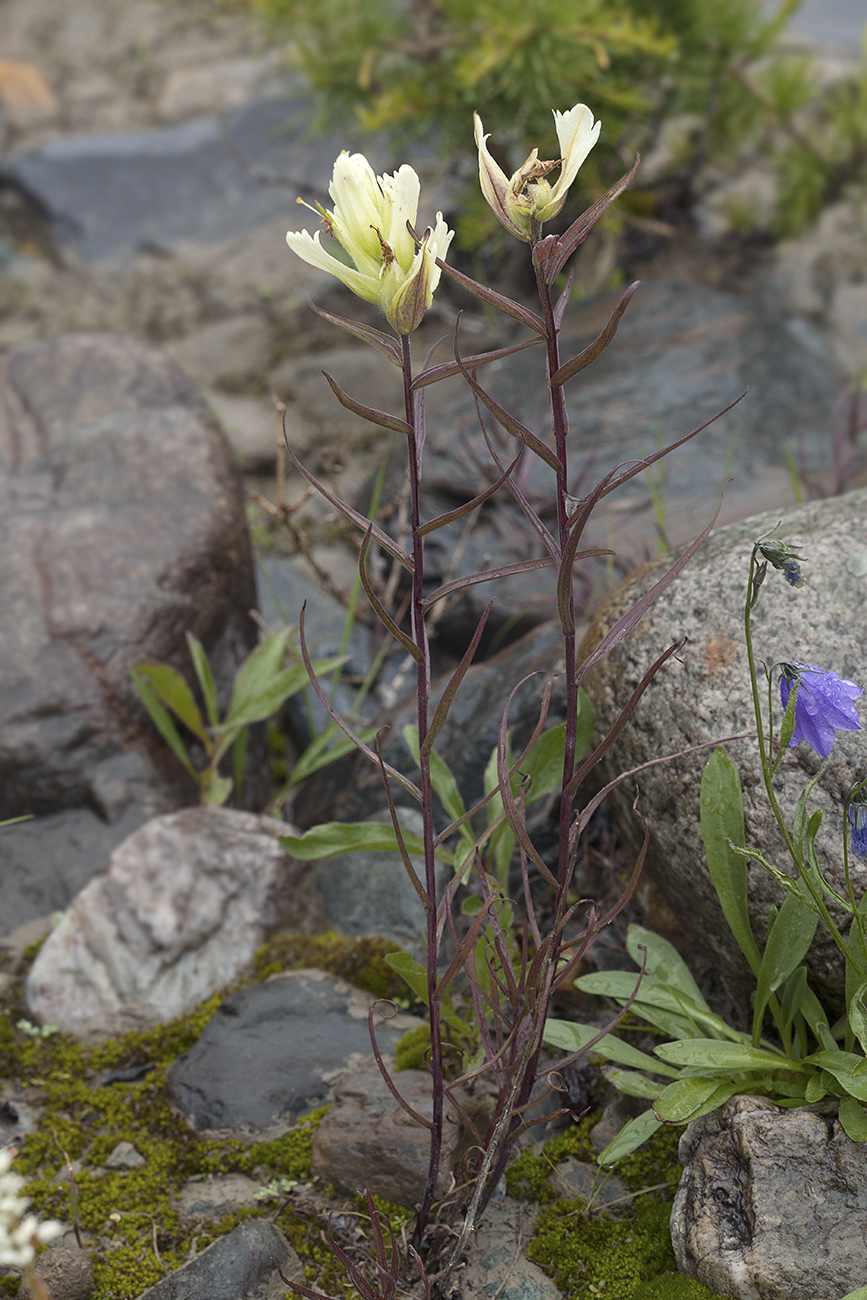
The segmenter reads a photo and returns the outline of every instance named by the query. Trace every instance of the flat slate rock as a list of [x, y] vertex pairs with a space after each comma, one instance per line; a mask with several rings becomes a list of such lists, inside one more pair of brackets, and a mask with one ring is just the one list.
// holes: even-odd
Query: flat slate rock
[[[330, 1098], [329, 1075], [358, 1059], [369, 1060], [372, 1054], [368, 1028], [368, 1012], [374, 998], [340, 979], [317, 969], [285, 973], [227, 996], [207, 1026], [197, 1043], [174, 1063], [166, 1079], [169, 1097], [197, 1131], [227, 1135], [245, 1141], [269, 1140], [287, 1131], [298, 1119]], [[384, 1052], [391, 1052], [400, 1036], [420, 1023], [413, 1017], [400, 1013], [377, 1028], [377, 1039]]]
[[227, 1235], [220, 1238], [190, 1262], [141, 1294], [140, 1300], [264, 1300], [281, 1300], [287, 1291], [277, 1272], [278, 1268], [288, 1276], [301, 1280], [303, 1269], [296, 1254], [288, 1245], [283, 1234], [272, 1224], [260, 1218], [240, 1225]]

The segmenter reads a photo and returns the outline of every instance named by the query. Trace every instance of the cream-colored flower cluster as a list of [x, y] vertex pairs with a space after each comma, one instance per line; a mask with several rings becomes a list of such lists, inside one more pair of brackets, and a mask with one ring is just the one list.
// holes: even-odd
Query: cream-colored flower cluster
[[419, 178], [412, 168], [403, 164], [395, 174], [377, 177], [364, 155], [343, 153], [337, 158], [329, 191], [335, 206], [331, 212], [317, 205], [327, 233], [334, 237], [355, 263], [349, 267], [321, 247], [319, 230], [312, 236], [306, 231], [287, 233], [288, 246], [305, 261], [335, 275], [359, 297], [380, 305], [397, 333], [407, 335], [416, 330], [429, 306], [441, 275], [435, 259], [444, 259], [453, 235], [438, 212], [435, 228], [426, 230], [417, 240], [411, 232], [417, 217], [420, 188]]
[[11, 1171], [12, 1158], [9, 1149], [0, 1149], [0, 1264], [25, 1269], [32, 1263], [39, 1244], [47, 1244], [63, 1232], [62, 1225], [54, 1221], [39, 1222], [29, 1210], [29, 1200], [20, 1195], [25, 1180]]

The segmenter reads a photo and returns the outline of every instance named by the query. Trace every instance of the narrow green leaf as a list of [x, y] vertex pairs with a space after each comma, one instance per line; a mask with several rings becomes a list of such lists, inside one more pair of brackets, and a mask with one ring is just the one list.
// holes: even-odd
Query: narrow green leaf
[[672, 988], [680, 990], [698, 1007], [706, 1011], [710, 1011], [686, 963], [672, 944], [657, 934], [633, 923], [628, 929], [626, 945], [628, 953], [640, 968], [644, 957], [638, 947], [644, 947], [646, 951], [645, 974]]
[[[259, 689], [246, 694], [252, 683], [245, 683], [245, 695], [239, 695], [237, 679], [235, 692], [227, 717], [217, 733], [223, 736], [232, 735], [240, 727], [249, 725], [269, 717], [279, 710], [287, 699], [308, 685], [309, 679], [306, 669], [302, 664], [276, 673], [268, 680], [258, 673]], [[345, 657], [335, 656], [312, 663], [317, 676], [323, 676], [345, 662]]]
[[[280, 836], [280, 842], [290, 855], [301, 860], [313, 860], [349, 852], [388, 851], [399, 852], [394, 829], [390, 822], [369, 822], [341, 823], [334, 822], [317, 825], [301, 836]], [[420, 856], [424, 855], [424, 843], [421, 836], [404, 831], [403, 838], [409, 853]], [[436, 852], [437, 860], [453, 865], [453, 854], [439, 848]]]
[[[432, 750], [429, 755], [431, 782], [445, 809], [453, 822], [465, 815], [466, 809], [453, 774], [441, 756]], [[403, 728], [403, 736], [417, 764], [419, 761], [419, 743], [417, 726], [408, 725]]]
[[200, 777], [193, 764], [170, 716], [157, 697], [146, 678], [133, 668], [130, 675], [133, 684], [141, 698], [154, 724], [172, 751], [196, 783], [200, 784]]
[[542, 732], [520, 769], [521, 774], [530, 776], [531, 782], [527, 795], [527, 803], [529, 804], [561, 788], [562, 783], [565, 742], [565, 723]]
[[[666, 1077], [675, 1078], [678, 1072], [612, 1034], [605, 1034], [590, 1050], [603, 1058], [634, 1069], [650, 1071]], [[549, 1045], [570, 1053], [581, 1051], [599, 1032], [600, 1028], [576, 1022], [550, 1019], [546, 1022], [543, 1034], [544, 1041]]]
[[721, 1083], [716, 1076], [711, 1078], [695, 1077], [678, 1079], [667, 1087], [654, 1104], [653, 1110], [657, 1118], [666, 1123], [685, 1123], [717, 1108], [739, 1090], [739, 1084]]
[[806, 1083], [805, 1090], [804, 1099], [807, 1104], [813, 1104], [823, 1099], [828, 1094], [828, 1087], [823, 1077], [823, 1072], [817, 1072], [809, 1077]]
[[406, 983], [420, 1002], [429, 1005], [427, 974], [427, 969], [407, 952], [387, 953], [384, 959], [387, 965], [397, 972]]
[[596, 1158], [599, 1167], [607, 1168], [615, 1164], [621, 1159], [630, 1154], [650, 1138], [662, 1126], [661, 1121], [657, 1119], [652, 1108], [629, 1121]]
[[219, 716], [217, 690], [215, 680], [205, 651], [201, 641], [188, 631], [186, 635], [186, 639], [194, 669], [202, 694], [205, 705], [206, 716], [211, 727], [216, 727], [219, 722]]
[[687, 1066], [722, 1072], [786, 1069], [796, 1071], [803, 1068], [800, 1064], [775, 1053], [738, 1043], [700, 1038], [660, 1044], [653, 1050], [660, 1059], [676, 1066]]
[[621, 1093], [653, 1101], [660, 1095], [663, 1086], [659, 1081], [655, 1081], [638, 1072], [618, 1069], [610, 1066], [605, 1072], [605, 1076]]
[[[354, 741], [343, 733], [334, 723], [318, 736], [303, 752], [293, 767], [290, 780], [293, 785], [299, 784], [309, 776], [340, 757], [356, 749]], [[377, 730], [374, 726], [357, 731], [359, 738], [367, 745], [375, 736]]]
[[822, 1050], [806, 1058], [804, 1062], [818, 1066], [829, 1074], [853, 1097], [862, 1102], [867, 1102], [867, 1075], [857, 1072], [857, 1068], [866, 1058], [843, 1051]]
[[142, 662], [135, 665], [132, 671], [147, 678], [154, 693], [163, 705], [171, 709], [183, 724], [196, 735], [209, 752], [211, 747], [210, 739], [190, 688], [181, 674], [170, 665], [161, 663]]
[[231, 705], [229, 712], [230, 716], [245, 707], [249, 701], [261, 694], [282, 671], [286, 646], [292, 632], [292, 628], [284, 627], [265, 638], [247, 657], [236, 674]]
[[794, 894], [790, 893], [784, 899], [769, 935], [758, 973], [753, 1022], [754, 1042], [758, 1039], [764, 1013], [771, 996], [802, 962], [811, 945], [818, 922], [817, 915]]
[[749, 917], [747, 859], [733, 850], [732, 846], [743, 848], [745, 841], [743, 803], [738, 769], [722, 748], [715, 751], [706, 765], [701, 782], [701, 828], [711, 878], [726, 920], [753, 973], [757, 975], [761, 962], [761, 954], [754, 937]]
[[851, 1140], [859, 1143], [867, 1141], [867, 1113], [862, 1105], [849, 1095], [840, 1099], [838, 1113], [839, 1121], [845, 1132]]
[[[645, 976], [631, 1007], [632, 1011], [678, 1038], [693, 1038], [698, 1036], [699, 1027], [709, 1037], [749, 1043], [748, 1037], [734, 1030], [720, 1018], [696, 1004], [685, 994], [650, 976]], [[638, 980], [638, 973], [606, 971], [579, 977], [574, 986], [582, 991], [610, 997], [624, 1004], [633, 994]], [[659, 1011], [670, 1017], [673, 1012], [674, 1020], [669, 1019], [660, 1024]], [[678, 1024], [678, 1029], [668, 1028], [672, 1024]]]

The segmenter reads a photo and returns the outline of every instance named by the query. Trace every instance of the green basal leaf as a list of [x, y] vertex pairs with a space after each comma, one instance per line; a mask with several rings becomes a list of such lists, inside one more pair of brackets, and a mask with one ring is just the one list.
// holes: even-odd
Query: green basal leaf
[[140, 696], [152, 720], [165, 741], [198, 786], [200, 777], [190, 758], [178, 732], [167, 711], [162, 705], [145, 677], [134, 668], [130, 674], [133, 685]]
[[851, 1096], [862, 1102], [867, 1102], [867, 1074], [857, 1072], [857, 1068], [865, 1058], [852, 1053], [841, 1051], [822, 1050], [805, 1059], [805, 1063], [817, 1066], [832, 1076], [837, 1083]]
[[811, 945], [818, 922], [817, 914], [792, 893], [784, 899], [769, 935], [758, 974], [753, 1023], [754, 1041], [758, 1041], [764, 1012], [772, 995], [801, 963]]
[[827, 1095], [829, 1090], [824, 1078], [824, 1072], [817, 1072], [809, 1077], [806, 1083], [804, 1095], [804, 1099], [807, 1104], [813, 1104], [821, 1100]]
[[711, 1012], [686, 964], [672, 944], [657, 934], [634, 923], [628, 927], [626, 945], [628, 953], [640, 968], [643, 956], [638, 947], [643, 946], [646, 951], [645, 974], [673, 989], [679, 990], [697, 1007], [709, 1013]]
[[663, 1084], [634, 1071], [621, 1070], [615, 1067], [609, 1067], [605, 1072], [606, 1078], [623, 1094], [651, 1100], [655, 1100], [660, 1094]]
[[867, 1284], [845, 1295], [841, 1300], [867, 1300]]
[[651, 1109], [629, 1121], [597, 1157], [597, 1165], [602, 1168], [608, 1168], [634, 1151], [651, 1137], [662, 1125]]
[[[590, 1049], [605, 1059], [636, 1069], [648, 1071], [669, 1077], [676, 1077], [677, 1072], [612, 1034], [606, 1034]], [[581, 1051], [599, 1034], [599, 1028], [575, 1022], [550, 1019], [545, 1024], [543, 1039], [549, 1045], [570, 1053]]]
[[849, 1001], [847, 1011], [848, 1025], [852, 1030], [866, 1055], [867, 1055], [867, 981], [859, 986]]
[[[452, 821], [456, 821], [465, 814], [466, 808], [451, 770], [439, 754], [432, 750], [429, 756], [431, 780], [432, 785]], [[417, 726], [408, 725], [403, 728], [403, 736], [417, 765], [419, 762], [420, 749]]]
[[181, 722], [202, 742], [207, 752], [211, 751], [211, 741], [190, 688], [181, 674], [169, 664], [145, 662], [135, 665], [132, 671], [147, 678], [152, 690], [161, 703], [171, 709]]
[[711, 879], [730, 929], [754, 974], [758, 973], [762, 958], [749, 921], [746, 857], [734, 850], [745, 845], [743, 805], [738, 769], [723, 749], [717, 749], [708, 761], [703, 774], [701, 786], [701, 827]]
[[716, 1077], [710, 1078], [693, 1077], [680, 1079], [669, 1085], [655, 1102], [653, 1109], [655, 1114], [661, 1121], [669, 1123], [684, 1123], [716, 1109], [731, 1097], [742, 1090], [742, 1084], [722, 1082]]
[[[631, 1007], [632, 1011], [676, 1037], [694, 1038], [702, 1031], [709, 1037], [749, 1042], [748, 1037], [730, 1028], [723, 1020], [693, 1002], [687, 995], [646, 974]], [[575, 987], [585, 992], [611, 997], [624, 1004], [634, 994], [638, 980], [638, 973], [605, 971], [579, 977], [575, 982]]]
[[[308, 673], [303, 664], [287, 669], [282, 669], [267, 675], [265, 666], [258, 664], [254, 673], [245, 673], [253, 657], [268, 644], [264, 642], [242, 666], [237, 677], [231, 705], [223, 724], [217, 730], [222, 740], [231, 743], [238, 729], [269, 717], [280, 709], [287, 699], [309, 685]], [[317, 676], [325, 675], [346, 662], [346, 656], [334, 656], [312, 662], [312, 666]]]
[[799, 1063], [790, 1061], [782, 1055], [738, 1043], [699, 1038], [669, 1043], [659, 1044], [653, 1051], [660, 1059], [676, 1066], [696, 1067], [717, 1072], [728, 1072], [785, 1069], [797, 1071], [804, 1068]]
[[420, 963], [407, 952], [387, 953], [384, 960], [406, 983], [419, 1001], [425, 1005], [429, 1005], [428, 991], [428, 979], [426, 967]]
[[[301, 836], [280, 836], [280, 842], [290, 855], [301, 860], [313, 860], [348, 852], [377, 851], [399, 851], [394, 829], [390, 822], [375, 822], [339, 823], [333, 822], [315, 826]], [[412, 854], [424, 856], [424, 843], [421, 836], [405, 832], [403, 838], [407, 850]], [[453, 854], [439, 848], [436, 852], [437, 859], [453, 865]]]
[[838, 1113], [839, 1121], [845, 1132], [851, 1140], [859, 1143], [867, 1141], [867, 1113], [860, 1102], [849, 1095], [840, 1099]]
[[208, 768], [202, 775], [200, 781], [200, 802], [207, 806], [220, 807], [228, 800], [233, 788], [233, 783], [230, 778], [221, 776], [215, 769]]
[[528, 804], [561, 789], [563, 777], [563, 768], [565, 744], [565, 724], [561, 724], [542, 733], [520, 769], [520, 774], [531, 776], [531, 781], [526, 798]]
[[194, 669], [201, 690], [208, 722], [211, 727], [216, 727], [219, 722], [218, 698], [216, 685], [205, 650], [200, 640], [191, 633], [187, 631], [186, 639]]

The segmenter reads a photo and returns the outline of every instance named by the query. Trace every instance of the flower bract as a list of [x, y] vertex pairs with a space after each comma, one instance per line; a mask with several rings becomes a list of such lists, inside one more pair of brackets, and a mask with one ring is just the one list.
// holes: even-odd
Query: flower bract
[[779, 686], [783, 708], [787, 706], [793, 684], [797, 681], [798, 689], [795, 705], [795, 724], [789, 748], [805, 740], [821, 757], [828, 757], [834, 742], [836, 731], [851, 731], [861, 729], [861, 722], [853, 701], [862, 695], [863, 689], [851, 680], [840, 678], [837, 673], [801, 663], [784, 664]]
[[[504, 227], [521, 240], [531, 243], [537, 236], [539, 227], [562, 210], [570, 187], [579, 169], [597, 140], [601, 129], [601, 122], [594, 122], [592, 112], [585, 104], [577, 104], [564, 113], [553, 110], [561, 157], [549, 162], [539, 161], [537, 148], [533, 149], [521, 168], [508, 178], [490, 154], [486, 143], [488, 138], [478, 113], [474, 114], [475, 138], [479, 153], [480, 182], [484, 197]], [[546, 177], [558, 166], [561, 172], [553, 185]]]
[[327, 233], [333, 236], [352, 260], [352, 266], [332, 255], [321, 246], [319, 230], [313, 235], [306, 231], [286, 233], [288, 246], [305, 261], [336, 276], [360, 298], [380, 305], [397, 333], [407, 335], [417, 327], [430, 305], [441, 274], [435, 259], [444, 259], [453, 236], [439, 212], [434, 228], [426, 230], [418, 242], [409, 231], [416, 221], [420, 189], [419, 177], [411, 167], [403, 165], [392, 175], [376, 176], [365, 155], [342, 153], [336, 160], [329, 192], [334, 204], [332, 212], [316, 205]]

